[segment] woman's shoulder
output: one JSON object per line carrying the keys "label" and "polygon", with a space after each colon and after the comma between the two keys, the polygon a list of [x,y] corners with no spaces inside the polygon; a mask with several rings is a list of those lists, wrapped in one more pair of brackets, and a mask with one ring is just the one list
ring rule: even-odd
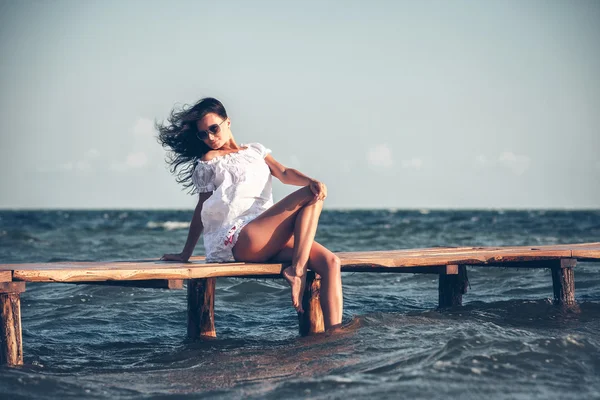
{"label": "woman's shoulder", "polygon": [[211,150],[211,151],[208,152],[202,155],[203,156],[199,158],[198,161],[207,162],[213,159],[217,156],[218,156],[217,152]]}
{"label": "woman's shoulder", "polygon": [[224,154],[216,150],[212,150],[206,153],[201,157],[197,159],[197,168],[202,168],[206,166],[213,165],[221,160],[226,161],[237,155],[242,155],[250,153],[248,152],[253,152],[259,155],[263,158],[268,154],[271,153],[271,150],[267,148],[262,144],[258,142],[253,142],[241,145],[242,148],[239,151],[235,152],[226,153]]}
{"label": "woman's shoulder", "polygon": [[214,150],[210,150],[210,151],[206,153],[199,158],[198,157],[197,162],[198,166],[209,165],[213,164],[221,158],[228,155],[229,154],[223,154],[218,151]]}

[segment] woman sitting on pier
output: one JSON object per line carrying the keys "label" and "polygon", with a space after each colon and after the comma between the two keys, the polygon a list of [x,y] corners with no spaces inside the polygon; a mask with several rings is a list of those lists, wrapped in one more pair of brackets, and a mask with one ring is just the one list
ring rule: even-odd
{"label": "woman sitting on pier", "polygon": [[[341,325],[343,303],[339,257],[314,240],[327,189],[324,184],[278,162],[270,155],[271,151],[259,143],[237,144],[230,129],[231,122],[222,103],[213,98],[203,98],[195,106],[172,111],[166,125],[157,124],[160,142],[170,153],[171,172],[176,173],[177,181],[200,195],[193,215],[186,243],[181,254],[164,254],[161,260],[187,262],[203,230],[207,262],[292,262],[282,273],[291,287],[293,307],[299,312],[303,312],[302,303],[307,267],[321,276],[320,299],[326,330]],[[273,205],[271,175],[284,183],[303,187]]]}

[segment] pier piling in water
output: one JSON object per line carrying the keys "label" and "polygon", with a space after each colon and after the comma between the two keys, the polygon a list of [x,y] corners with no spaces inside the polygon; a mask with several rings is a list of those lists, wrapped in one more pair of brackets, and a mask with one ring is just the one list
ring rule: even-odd
{"label": "pier piling in water", "polygon": [[576,265],[577,261],[576,259],[562,259],[558,260],[553,260],[553,265],[551,268],[553,284],[554,299],[554,303],[558,305],[571,305],[575,304],[575,296],[574,273],[573,269]]}
{"label": "pier piling in water", "polygon": [[451,265],[453,264],[445,266],[447,267],[439,274],[439,308],[443,308],[462,305],[462,295],[467,292],[468,282],[466,267],[465,265]]}
{"label": "pier piling in water", "polygon": [[212,338],[216,337],[214,317],[214,298],[215,294],[216,278],[205,278],[203,279],[188,279],[187,288],[188,316],[188,327],[187,331],[189,339],[208,338]]}
{"label": "pier piling in water", "polygon": [[301,336],[306,336],[317,333],[324,332],[324,322],[322,310],[320,302],[320,289],[321,279],[319,275],[311,271],[307,272],[306,284],[302,303],[303,313],[298,313],[299,323],[299,332]]}
{"label": "pier piling in water", "polygon": [[20,294],[25,291],[25,282],[0,282],[0,365],[16,366],[23,365],[22,329],[21,325]]}

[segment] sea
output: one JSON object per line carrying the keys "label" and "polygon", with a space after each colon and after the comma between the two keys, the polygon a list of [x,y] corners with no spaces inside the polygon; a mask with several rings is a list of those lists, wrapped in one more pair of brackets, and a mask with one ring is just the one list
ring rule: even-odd
{"label": "sea", "polygon": [[[461,306],[438,311],[438,277],[429,274],[343,273],[344,321],[352,327],[334,335],[299,336],[297,318],[290,301],[289,289],[281,279],[218,278],[215,305],[216,339],[201,341],[186,340],[186,291],[89,285],[30,283],[22,297],[24,367],[0,367],[0,399],[370,399],[600,399],[600,263],[581,262],[575,267],[576,307],[565,308],[553,305],[550,270],[468,267],[470,286]],[[600,241],[600,210],[325,210],[320,219],[316,240],[333,251],[361,251],[456,246],[536,246]],[[183,249],[192,210],[4,210],[0,212],[0,263],[121,260],[159,257]],[[205,254],[200,240],[195,255]]]}

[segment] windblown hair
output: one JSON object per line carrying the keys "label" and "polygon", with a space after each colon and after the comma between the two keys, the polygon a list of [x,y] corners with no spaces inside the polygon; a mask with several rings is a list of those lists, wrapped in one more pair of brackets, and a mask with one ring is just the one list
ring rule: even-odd
{"label": "windblown hair", "polygon": [[193,106],[185,105],[180,108],[174,108],[167,120],[160,123],[156,122],[155,126],[159,133],[157,139],[168,152],[166,161],[170,166],[171,173],[175,174],[177,182],[183,184],[185,189],[192,186],[192,176],[198,160],[211,149],[197,136],[198,130],[196,123],[206,115],[213,112],[226,120],[227,114],[222,103],[216,99],[208,97],[200,100]]}

